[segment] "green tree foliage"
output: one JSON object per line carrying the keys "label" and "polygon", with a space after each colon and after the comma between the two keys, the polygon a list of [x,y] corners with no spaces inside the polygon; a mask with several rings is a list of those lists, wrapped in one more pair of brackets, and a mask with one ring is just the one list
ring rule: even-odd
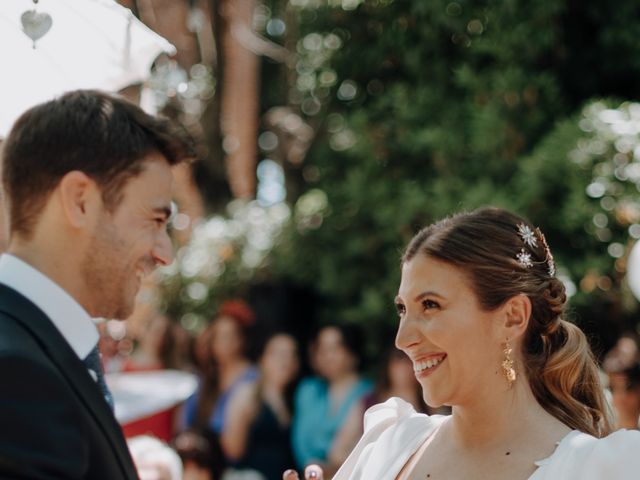
{"label": "green tree foliage", "polygon": [[[271,211],[253,203],[235,209],[201,227],[206,231],[178,254],[177,266],[168,272],[163,298],[169,312],[192,323],[205,319],[221,296],[247,291],[252,284],[265,282],[305,287],[317,294],[319,311],[309,317],[367,324],[372,332],[388,333],[395,322],[393,303],[399,279],[399,260],[404,246],[419,227],[453,212],[491,204],[509,208],[529,217],[546,233],[566,284],[575,292],[571,300],[575,319],[599,338],[604,348],[620,330],[634,325],[637,305],[625,285],[628,249],[640,235],[636,150],[640,137],[629,125],[640,124],[636,105],[619,102],[640,98],[640,57],[636,54],[640,25],[640,0],[613,3],[602,0],[569,1],[481,0],[269,0],[258,9],[265,36],[294,53],[287,65],[263,62],[263,129],[280,142],[264,142],[264,155],[280,162],[286,170],[289,206]],[[372,346],[391,341],[387,338],[372,338]],[[296,145],[297,156],[288,155]]]}
{"label": "green tree foliage", "polygon": [[[580,109],[588,99],[606,96],[638,98],[638,86],[625,80],[640,72],[640,60],[632,55],[640,25],[637,0],[614,6],[602,1],[461,1],[407,0],[331,1],[291,0],[299,34],[296,89],[291,98],[319,129],[305,161],[305,170],[316,172],[295,208],[289,233],[274,253],[277,274],[314,288],[322,297],[322,317],[383,326],[395,321],[392,304],[398,282],[400,250],[419,227],[452,212],[490,204],[511,208],[530,217],[546,231],[564,275],[578,287],[573,305],[584,322],[625,321],[636,303],[623,305],[620,294],[621,274],[614,269],[615,259],[607,251],[608,242],[598,238],[590,225],[602,206],[584,192],[593,179],[592,167],[572,161],[569,155],[586,132],[578,127]],[[300,204],[318,202],[314,222],[300,222]]]}
{"label": "green tree foliage", "polygon": [[546,225],[553,236],[567,277],[576,281],[578,289],[571,303],[594,323],[598,332],[605,337],[623,328],[630,328],[636,323],[631,314],[637,314],[637,304],[626,285],[627,262],[630,249],[640,236],[640,198],[638,185],[640,181],[640,151],[636,148],[640,141],[640,106],[635,103],[627,103],[594,101],[588,104],[579,115],[562,122],[538,145],[532,154],[521,162],[522,167],[515,184],[520,194],[517,199],[520,209],[528,212],[538,223]]}

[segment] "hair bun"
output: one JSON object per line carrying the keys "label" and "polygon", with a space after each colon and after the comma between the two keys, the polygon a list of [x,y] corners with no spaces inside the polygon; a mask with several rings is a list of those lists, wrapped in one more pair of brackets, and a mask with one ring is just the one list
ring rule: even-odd
{"label": "hair bun", "polygon": [[548,304],[549,310],[554,317],[562,315],[567,298],[565,286],[558,278],[553,278],[549,281],[549,285],[542,295]]}

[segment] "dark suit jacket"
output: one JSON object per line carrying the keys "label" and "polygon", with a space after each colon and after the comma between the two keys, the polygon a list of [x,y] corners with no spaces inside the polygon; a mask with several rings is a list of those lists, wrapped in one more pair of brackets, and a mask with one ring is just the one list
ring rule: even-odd
{"label": "dark suit jacket", "polygon": [[138,479],[121,430],[99,388],[85,366],[46,315],[32,303],[12,289],[0,284],[0,479]]}

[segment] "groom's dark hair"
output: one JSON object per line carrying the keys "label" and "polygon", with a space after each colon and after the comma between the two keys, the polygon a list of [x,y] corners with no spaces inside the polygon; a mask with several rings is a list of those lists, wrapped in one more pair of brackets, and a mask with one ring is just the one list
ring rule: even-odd
{"label": "groom's dark hair", "polygon": [[100,186],[105,207],[114,211],[121,200],[122,189],[129,179],[141,173],[144,160],[150,153],[159,152],[171,166],[194,157],[191,143],[183,132],[167,119],[152,117],[122,97],[94,90],[78,90],[29,109],[16,121],[3,146],[2,161],[2,183],[7,204],[11,231],[28,238],[49,197],[64,175],[72,171],[82,171]]}

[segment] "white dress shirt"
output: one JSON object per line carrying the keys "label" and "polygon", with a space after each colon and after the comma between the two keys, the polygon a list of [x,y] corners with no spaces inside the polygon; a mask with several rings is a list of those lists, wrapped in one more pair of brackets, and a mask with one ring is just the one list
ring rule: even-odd
{"label": "white dress shirt", "polygon": [[80,359],[84,360],[96,345],[99,339],[99,333],[90,316],[78,302],[62,288],[42,273],[24,261],[12,255],[4,253],[0,258],[0,282],[20,293],[46,314]]}

